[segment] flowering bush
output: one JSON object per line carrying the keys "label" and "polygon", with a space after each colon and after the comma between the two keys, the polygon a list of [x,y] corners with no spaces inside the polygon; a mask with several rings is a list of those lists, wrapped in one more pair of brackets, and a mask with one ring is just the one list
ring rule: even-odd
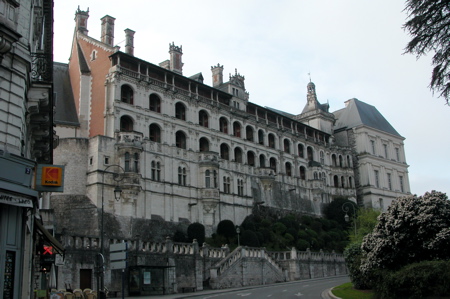
{"label": "flowering bush", "polygon": [[361,271],[369,276],[379,270],[396,270],[408,264],[430,260],[448,260],[450,256],[450,250],[448,250],[450,243],[450,202],[445,193],[433,191],[422,196],[411,195],[399,198],[393,202],[386,212],[379,216],[378,222],[373,231],[365,237],[361,246],[363,257],[361,264]]}

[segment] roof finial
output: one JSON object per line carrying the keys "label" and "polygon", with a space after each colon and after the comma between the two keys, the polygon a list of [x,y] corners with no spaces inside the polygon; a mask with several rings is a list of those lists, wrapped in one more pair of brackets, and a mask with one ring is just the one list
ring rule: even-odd
{"label": "roof finial", "polygon": [[310,81],[311,83],[311,75],[309,71],[308,74]]}

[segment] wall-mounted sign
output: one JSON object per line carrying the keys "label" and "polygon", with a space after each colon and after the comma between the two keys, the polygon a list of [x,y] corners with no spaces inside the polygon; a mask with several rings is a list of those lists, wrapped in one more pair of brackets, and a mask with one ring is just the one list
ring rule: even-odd
{"label": "wall-mounted sign", "polygon": [[46,186],[61,186],[63,182],[62,181],[62,177],[63,169],[62,167],[52,166],[43,166],[42,168],[41,185]]}
{"label": "wall-mounted sign", "polygon": [[0,192],[0,203],[17,206],[31,208],[33,207],[33,200],[22,196],[18,196],[2,192]]}
{"label": "wall-mounted sign", "polygon": [[45,192],[63,192],[64,182],[64,165],[52,165],[38,164],[37,166],[35,190]]}

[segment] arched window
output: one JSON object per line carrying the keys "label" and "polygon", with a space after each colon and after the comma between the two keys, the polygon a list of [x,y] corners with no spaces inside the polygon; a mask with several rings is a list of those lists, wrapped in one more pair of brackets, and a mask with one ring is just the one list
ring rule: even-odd
{"label": "arched window", "polygon": [[133,120],[128,116],[122,116],[120,119],[120,131],[123,132],[132,132],[133,130]]}
{"label": "arched window", "polygon": [[227,144],[223,143],[222,145],[221,143],[220,150],[220,157],[225,160],[229,160],[229,148]]}
{"label": "arched window", "polygon": [[307,157],[309,161],[314,161],[314,152],[312,147],[308,146],[307,149]]}
{"label": "arched window", "polygon": [[149,98],[149,107],[150,111],[155,111],[153,112],[161,113],[161,102],[160,97],[156,94],[151,94]]}
{"label": "arched window", "polygon": [[250,166],[255,166],[255,155],[252,151],[248,151],[247,154],[247,164]]}
{"label": "arched window", "polygon": [[283,140],[284,152],[289,153],[290,153],[290,141],[287,139],[285,139]]}
{"label": "arched window", "polygon": [[199,144],[199,148],[200,152],[204,152],[209,151],[209,142],[207,138],[203,137],[201,139],[200,137]]}
{"label": "arched window", "polygon": [[121,101],[125,103],[127,103],[132,105],[133,103],[133,90],[130,86],[125,84],[121,86]]}
{"label": "arched window", "polygon": [[260,129],[258,132],[258,143],[262,145],[264,145],[264,131]]}
{"label": "arched window", "polygon": [[152,161],[151,164],[151,179],[155,181],[161,181],[161,167],[160,162],[156,161]]}
{"label": "arched window", "polygon": [[252,127],[251,126],[247,126],[246,129],[246,139],[250,141],[254,141],[254,131]]}
{"label": "arched window", "polygon": [[292,168],[291,163],[287,162],[285,164],[286,171],[286,175],[288,176],[292,176]]}
{"label": "arched window", "polygon": [[151,124],[149,128],[149,135],[150,141],[157,142],[157,143],[161,143],[161,131],[160,127],[156,124]]}
{"label": "arched window", "polygon": [[228,121],[225,117],[221,117],[219,120],[219,126],[220,132],[228,134]]}
{"label": "arched window", "polygon": [[268,139],[268,144],[270,148],[275,148],[275,138],[274,134],[270,133],[269,132]]}
{"label": "arched window", "polygon": [[304,148],[303,144],[298,144],[298,153],[299,157],[304,158]]}
{"label": "arched window", "polygon": [[210,170],[206,170],[205,173],[205,188],[209,188],[211,187],[211,183]]}
{"label": "arched window", "polygon": [[339,186],[339,180],[337,175],[336,174],[333,178],[334,183],[334,187],[338,188]]}
{"label": "arched window", "polygon": [[353,184],[352,177],[349,177],[348,180],[348,184],[349,188],[353,188]]}
{"label": "arched window", "polygon": [[243,162],[242,151],[239,147],[236,147],[234,150],[234,154],[235,162],[241,163]]}
{"label": "arched window", "polygon": [[178,119],[182,120],[186,120],[186,108],[184,104],[180,102],[177,102],[175,106],[175,117]]}
{"label": "arched window", "polygon": [[332,154],[332,166],[336,167],[337,166],[337,162],[336,155],[334,154]]}
{"label": "arched window", "polygon": [[319,173],[315,172],[313,174],[314,179],[317,180],[318,178],[318,174]]}
{"label": "arched window", "polygon": [[352,167],[352,165],[351,160],[349,155],[347,155],[347,165],[348,167]]}
{"label": "arched window", "polygon": [[176,147],[179,148],[186,149],[186,135],[181,131],[177,131],[176,134]]}
{"label": "arched window", "polygon": [[341,155],[339,155],[339,167],[343,167],[343,159]]}
{"label": "arched window", "polygon": [[325,172],[322,172],[322,179],[325,185],[326,185],[327,181],[326,179],[326,175]]}
{"label": "arched window", "polygon": [[259,164],[261,168],[266,167],[266,162],[265,164],[266,160],[265,157],[262,153],[259,157]]}
{"label": "arched window", "polygon": [[207,112],[205,110],[201,110],[199,113],[199,125],[207,128],[209,127],[208,120],[209,118]]}
{"label": "arched window", "polygon": [[345,188],[345,181],[344,176],[341,176],[341,187],[344,188]]}
{"label": "arched window", "polygon": [[239,122],[234,122],[233,125],[233,135],[236,137],[241,137],[241,126]]}
{"label": "arched window", "polygon": [[178,184],[181,185],[186,186],[186,182],[187,172],[185,167],[180,167],[182,166],[178,167]]}
{"label": "arched window", "polygon": [[325,164],[324,159],[324,152],[322,151],[320,151],[320,162],[323,166]]}
{"label": "arched window", "polygon": [[277,162],[276,158],[272,157],[272,159],[271,157],[269,161],[270,165],[270,167],[276,174],[277,170],[277,166],[276,168]]}
{"label": "arched window", "polygon": [[302,180],[306,180],[306,168],[304,166],[300,166],[300,179]]}

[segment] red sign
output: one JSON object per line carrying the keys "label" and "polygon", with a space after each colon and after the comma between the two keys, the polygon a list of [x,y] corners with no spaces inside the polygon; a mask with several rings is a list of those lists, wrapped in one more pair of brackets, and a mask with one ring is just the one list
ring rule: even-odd
{"label": "red sign", "polygon": [[43,245],[43,250],[42,255],[53,255],[53,247],[51,246]]}

